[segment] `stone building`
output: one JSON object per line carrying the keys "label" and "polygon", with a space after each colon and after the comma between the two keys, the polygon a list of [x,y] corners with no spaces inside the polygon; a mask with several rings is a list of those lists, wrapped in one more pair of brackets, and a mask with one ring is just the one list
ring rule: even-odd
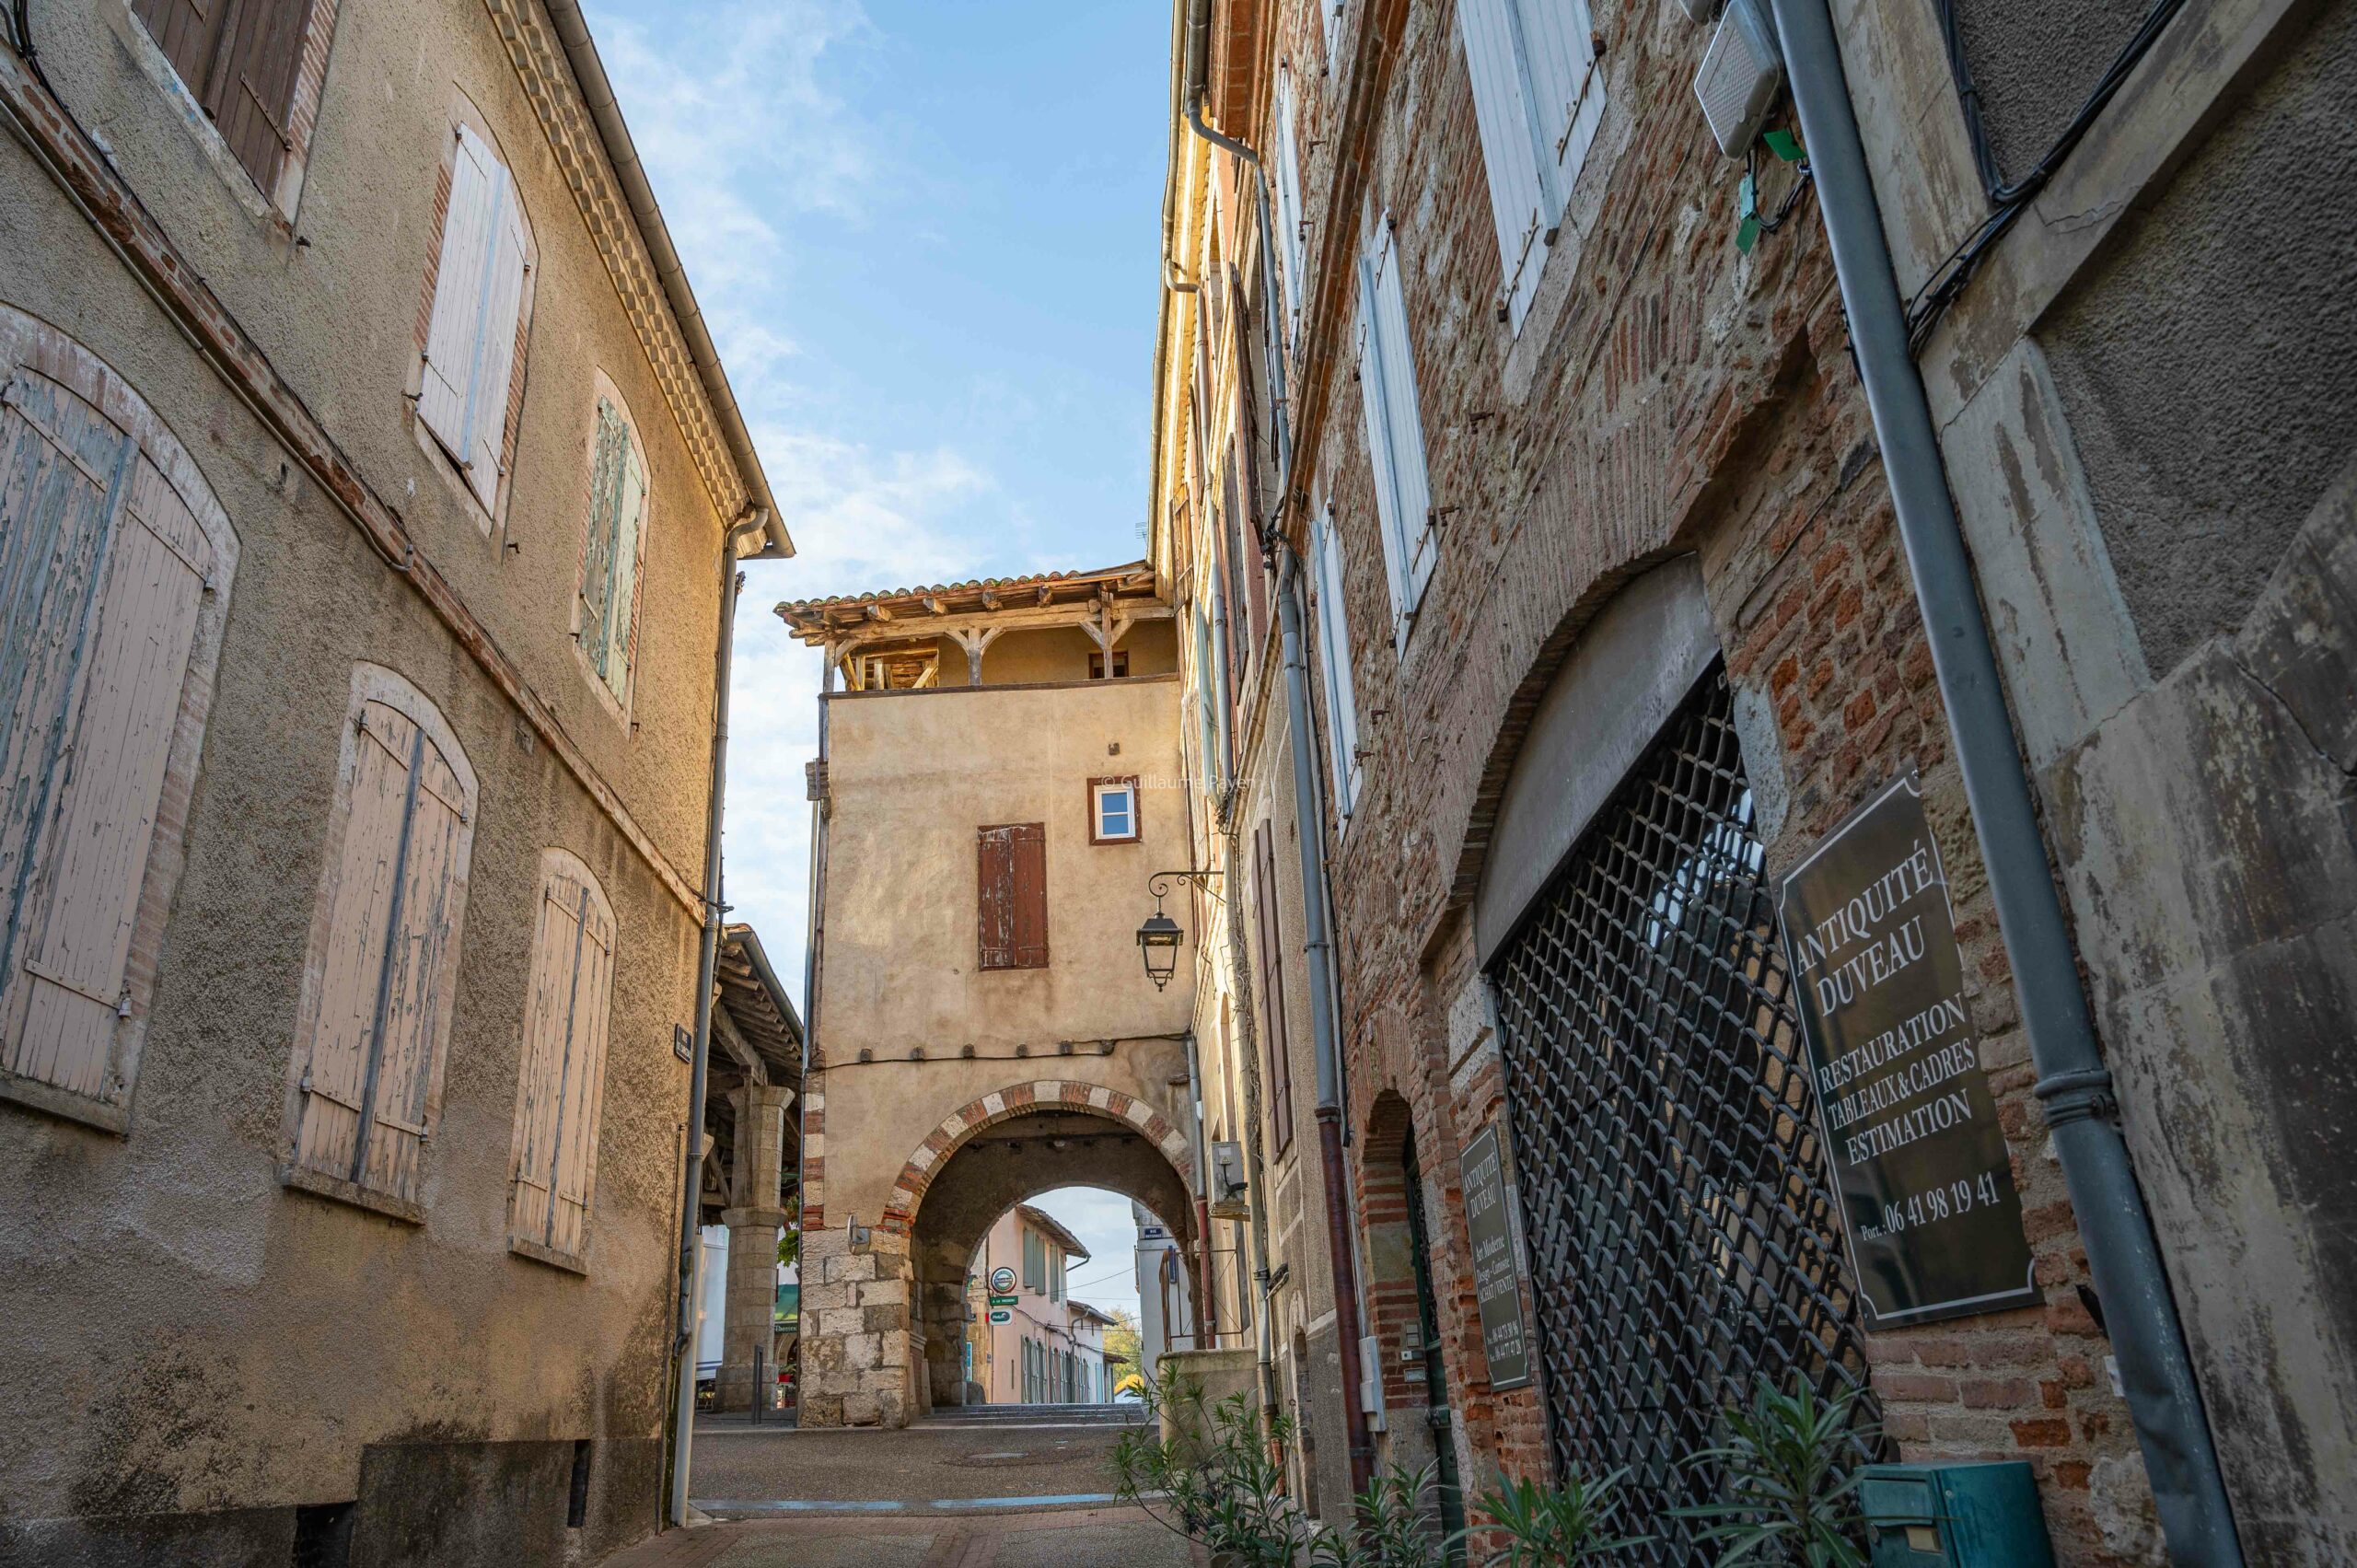
{"label": "stone building", "polygon": [[[2331,1061],[2351,1021],[2350,752],[2352,392],[2347,124],[2357,5],[2117,6],[2060,28],[2045,7],[1538,5],[1523,0],[1178,0],[1150,518],[1179,621],[1190,810],[1227,889],[1199,961],[1206,1108],[1241,1143],[1262,1247],[1263,1396],[1300,1411],[1318,1458],[1295,1469],[1306,1501],[1333,1517],[1332,1456],[1442,1461],[1444,1516],[1497,1477],[1626,1467],[1647,1528],[1700,1483],[1678,1464],[1758,1373],[1857,1392],[1883,1434],[1852,1456],[2026,1462],[2060,1562],[2334,1562],[2351,1551],[2351,1318],[2335,1228],[2349,1199],[2329,1135],[2350,1096]],[[1980,1151],[1972,1247],[1894,1240],[1922,1215],[1861,1222],[1855,1180],[1905,1129],[1820,1117],[1803,1029],[1829,1028],[1805,929],[1782,928],[1827,848],[1908,815],[1942,966],[1940,1150]],[[1467,1193],[1511,1193],[1522,1282],[1476,1271]],[[1887,1260],[1955,1265],[1965,1251],[2022,1261],[1980,1297],[1924,1297]],[[1783,60],[1759,96],[1696,102],[1707,51],[1713,72]],[[1313,1082],[1340,1158],[1299,1158]],[[1319,1236],[1323,1168],[1341,1179],[1341,1235]],[[1296,1321],[1306,1386],[1278,1375]]]}
{"label": "stone building", "polygon": [[550,1563],[599,1554],[655,1526],[674,1341],[688,1072],[673,1044],[694,1022],[718,651],[741,559],[791,550],[576,6],[558,0],[73,0],[15,9],[0,69],[0,1301],[10,1400],[0,1434],[0,1557],[45,1562]]}
{"label": "stone building", "polygon": [[1192,980],[1184,970],[1163,990],[1142,969],[1134,932],[1153,907],[1151,874],[1192,864],[1178,761],[1176,642],[1169,606],[1150,566],[1142,563],[1096,571],[852,595],[779,606],[793,633],[826,653],[819,755],[811,771],[816,837],[809,1067],[801,1109],[803,1224],[800,1420],[804,1425],[902,1425],[934,1406],[964,1403],[970,1260],[993,1225],[1016,1203],[1061,1186],[1088,1184],[1125,1194],[1164,1218],[1191,1253],[1202,1232],[1189,1096]]}

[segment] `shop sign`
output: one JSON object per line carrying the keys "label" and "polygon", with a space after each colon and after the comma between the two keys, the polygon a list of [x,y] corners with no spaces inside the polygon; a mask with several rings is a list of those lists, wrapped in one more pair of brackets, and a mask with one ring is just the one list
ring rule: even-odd
{"label": "shop sign", "polygon": [[1013,1295],[990,1295],[988,1305],[993,1307],[1011,1307],[1018,1305],[1018,1297]]}
{"label": "shop sign", "polygon": [[1530,1342],[1525,1308],[1523,1252],[1514,1186],[1499,1126],[1494,1122],[1464,1146],[1461,1156],[1464,1210],[1470,1240],[1478,1308],[1492,1391],[1522,1388],[1532,1382]]}
{"label": "shop sign", "polygon": [[994,1309],[989,1313],[989,1321],[993,1324],[1005,1324],[1011,1321],[1011,1312],[1002,1309]]}
{"label": "shop sign", "polygon": [[1853,814],[1784,880],[1779,914],[1828,1156],[1840,1194],[1847,1243],[1870,1330],[2005,1309],[2038,1302],[2006,1144],[1966,1004],[1962,957],[1955,937],[1945,871],[1912,770]]}
{"label": "shop sign", "polygon": [[990,1280],[991,1292],[994,1295],[1011,1295],[1016,1290],[1016,1277],[1014,1269],[1007,1266],[1001,1266],[994,1270]]}

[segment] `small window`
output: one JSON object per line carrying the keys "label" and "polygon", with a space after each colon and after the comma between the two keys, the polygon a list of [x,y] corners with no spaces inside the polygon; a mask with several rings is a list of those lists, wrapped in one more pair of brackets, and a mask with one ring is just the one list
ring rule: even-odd
{"label": "small window", "polygon": [[[1130,672],[1130,661],[1128,650],[1114,651],[1111,676],[1115,679],[1126,678]],[[1104,655],[1100,652],[1088,655],[1089,679],[1107,679]]]}
{"label": "small window", "polygon": [[1333,782],[1333,798],[1338,822],[1347,823],[1360,788],[1361,771],[1351,643],[1344,596],[1342,551],[1330,503],[1314,524],[1312,571],[1315,575],[1317,631]]}
{"label": "small window", "polygon": [[1134,776],[1093,779],[1089,785],[1092,844],[1137,843],[1142,838],[1138,778]]}
{"label": "small window", "polygon": [[521,401],[534,244],[509,172],[486,137],[462,122],[455,127],[435,205],[437,231],[430,243],[425,309],[422,311],[417,410],[418,422],[449,458],[488,516],[495,512],[512,455]]}

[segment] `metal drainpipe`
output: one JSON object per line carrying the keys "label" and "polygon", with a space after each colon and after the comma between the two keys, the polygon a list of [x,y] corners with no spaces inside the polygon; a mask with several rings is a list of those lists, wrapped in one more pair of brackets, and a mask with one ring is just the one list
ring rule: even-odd
{"label": "metal drainpipe", "polygon": [[1198,1350],[1217,1349],[1211,1225],[1208,1201],[1208,1154],[1204,1135],[1203,1100],[1196,1033],[1190,1027],[1184,1037],[1190,1109],[1190,1134],[1194,1155],[1196,1240],[1198,1244],[1197,1296],[1190,1336],[1191,1348]]}
{"label": "metal drainpipe", "polygon": [[1373,1477],[1372,1443],[1360,1397],[1364,1375],[1360,1354],[1362,1323],[1348,1205],[1348,1175],[1342,1149],[1339,1051],[1327,958],[1329,947],[1324,893],[1322,819],[1315,816],[1317,796],[1309,738],[1311,730],[1303,645],[1298,559],[1287,543],[1280,555],[1279,600],[1298,832],[1312,1024],[1316,1052],[1318,1132],[1353,1494],[1365,1492]]}
{"label": "metal drainpipe", "polygon": [[766,527],[769,513],[757,507],[727,530],[721,554],[720,616],[716,639],[702,925],[699,960],[688,1117],[687,1158],[681,1219],[677,1355],[678,1369],[669,1516],[675,1526],[686,1525],[695,1400],[694,1332],[701,1255],[699,1216],[708,1063],[718,942],[725,908],[722,899],[722,840],[735,615],[741,584],[740,559],[773,559],[772,544],[749,558],[737,556],[737,540]]}
{"label": "metal drainpipe", "polygon": [[2152,1225],[2118,1122],[2118,1106],[2093,1028],[1953,502],[1921,376],[1910,349],[1904,314],[1827,0],[1771,0],[1860,368],[2027,1032],[2047,1121],[2069,1188],[2173,1562],[2183,1568],[2231,1568],[2243,1562],[2214,1447]]}

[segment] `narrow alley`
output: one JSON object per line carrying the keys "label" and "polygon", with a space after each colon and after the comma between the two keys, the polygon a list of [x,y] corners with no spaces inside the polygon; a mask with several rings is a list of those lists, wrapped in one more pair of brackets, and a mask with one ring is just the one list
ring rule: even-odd
{"label": "narrow alley", "polygon": [[0,0],[0,1568],[2279,1568],[2357,1562],[2357,0]]}

